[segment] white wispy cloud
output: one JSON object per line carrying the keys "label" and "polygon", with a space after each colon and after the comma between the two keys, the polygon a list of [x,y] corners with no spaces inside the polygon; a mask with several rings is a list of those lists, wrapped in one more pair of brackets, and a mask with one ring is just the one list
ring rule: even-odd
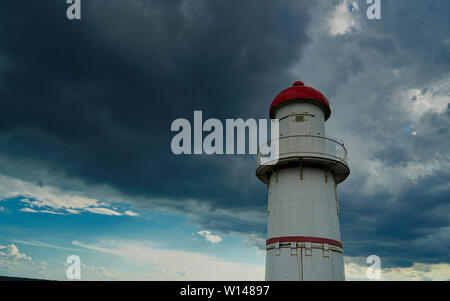
{"label": "white wispy cloud", "polygon": [[73,209],[67,208],[65,209],[68,213],[76,215],[81,214],[81,211]]}
{"label": "white wispy cloud", "polygon": [[113,209],[107,208],[109,203],[92,198],[88,198],[80,195],[74,192],[63,191],[58,188],[50,186],[40,186],[33,183],[24,181],[3,175],[0,175],[0,200],[6,200],[11,198],[23,196],[23,198],[19,201],[27,206],[18,210],[22,212],[33,213],[41,213],[57,215],[74,214],[78,215],[87,212],[101,215],[118,216],[126,215],[135,217],[140,215],[132,210],[127,210],[123,213]]}
{"label": "white wispy cloud", "polygon": [[60,212],[58,212],[50,210],[37,210],[27,207],[26,207],[19,209],[20,212],[35,213],[45,213],[55,215],[64,215],[64,213]]}
{"label": "white wispy cloud", "polygon": [[85,211],[92,213],[103,215],[117,216],[121,216],[123,214],[119,212],[111,209],[99,207],[95,207],[93,208],[84,208]]}
{"label": "white wispy cloud", "polygon": [[11,261],[20,260],[30,261],[33,259],[32,258],[23,253],[20,252],[18,248],[15,244],[11,244],[4,246],[0,245],[0,260],[6,260],[8,261],[13,260]]}
{"label": "white wispy cloud", "polygon": [[72,208],[74,209],[95,206],[100,202],[96,199],[79,196],[52,186],[42,186],[3,175],[0,175],[0,196],[2,199],[20,196],[25,196],[25,198],[21,201],[38,208],[44,207],[48,207],[56,209]]}
{"label": "white wispy cloud", "polygon": [[328,19],[328,28],[330,35],[334,36],[347,34],[359,28],[359,24],[353,12],[360,10],[356,1],[343,0],[337,5],[331,15]]}
{"label": "white wispy cloud", "polygon": [[413,89],[409,89],[405,92],[404,101],[405,109],[409,111],[413,114],[413,119],[415,120],[422,115],[428,112],[444,113],[447,109],[450,103],[450,78],[447,78],[426,87],[415,88]]}
{"label": "white wispy cloud", "polygon": [[39,211],[26,207],[24,208],[19,209],[20,212],[37,213],[39,213]]}
{"label": "white wispy cloud", "polygon": [[66,247],[64,247],[43,242],[34,240],[14,240],[13,242],[17,244],[21,244],[26,245],[39,247],[56,249],[65,250],[69,250],[73,251],[78,249]]}
{"label": "white wispy cloud", "polygon": [[129,213],[122,213],[112,209],[106,208],[109,203],[93,198],[83,196],[76,192],[65,191],[53,186],[46,185],[44,186],[3,175],[0,175],[0,199],[3,200],[11,198],[24,196],[20,201],[28,206],[19,210],[19,211],[31,213],[44,213],[57,215],[68,214],[79,214],[86,212],[103,215],[120,216],[124,214],[132,216],[138,216],[130,210],[126,211]]}
{"label": "white wispy cloud", "polygon": [[112,241],[104,242],[100,245],[95,245],[87,244],[77,241],[73,241],[73,245],[104,253],[110,254],[122,258],[127,262],[132,263],[138,266],[140,270],[146,270],[145,275],[140,275],[141,280],[255,280],[257,281],[264,280],[264,265],[259,265],[247,264],[239,262],[225,261],[219,258],[213,256],[200,253],[169,249],[158,249],[142,243],[130,242],[122,242]]}
{"label": "white wispy cloud", "polygon": [[48,210],[41,210],[38,212],[42,213],[46,213],[56,215],[64,215],[64,213],[54,211]]}
{"label": "white wispy cloud", "polygon": [[124,212],[124,214],[130,216],[135,217],[139,216],[139,214],[130,210],[128,210]]}
{"label": "white wispy cloud", "polygon": [[212,234],[210,231],[205,231],[199,231],[198,234],[204,237],[205,237],[206,240],[212,243],[218,243],[222,241],[222,238],[220,236]]}

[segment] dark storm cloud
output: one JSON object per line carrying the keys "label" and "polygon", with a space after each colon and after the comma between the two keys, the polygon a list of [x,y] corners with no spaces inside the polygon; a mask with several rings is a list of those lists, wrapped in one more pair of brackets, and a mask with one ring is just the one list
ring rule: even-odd
{"label": "dark storm cloud", "polygon": [[[0,153],[11,160],[18,161],[32,159],[41,167],[69,178],[80,179],[89,185],[107,184],[132,197],[165,198],[176,201],[167,206],[186,211],[185,205],[175,200],[194,199],[213,208],[241,208],[263,210],[266,204],[264,185],[254,185],[249,189],[241,190],[241,180],[254,177],[254,158],[242,158],[238,161],[250,167],[237,174],[228,168],[232,158],[176,157],[170,152],[171,122],[180,117],[192,119],[194,110],[203,110],[206,118],[265,118],[270,100],[287,81],[285,70],[300,57],[308,38],[305,32],[310,19],[307,1],[98,1],[82,1],[82,21],[72,22],[65,19],[66,1],[48,1],[12,1],[2,4],[0,11],[0,99]],[[230,220],[226,228],[244,228]],[[141,207],[152,207],[146,203],[137,203]],[[211,224],[227,224],[208,219]],[[248,110],[256,104],[259,111]],[[239,181],[229,180],[237,176]],[[203,216],[196,219],[207,221]]]}
{"label": "dark storm cloud", "polygon": [[450,242],[449,214],[450,206],[448,196],[450,173],[438,171],[435,175],[421,179],[420,185],[409,183],[404,191],[395,196],[385,193],[368,196],[343,193],[340,199],[346,199],[342,204],[342,215],[346,217],[341,221],[343,239],[345,243],[346,256],[357,256],[375,254],[383,258],[383,266],[387,267],[398,266],[407,266],[414,262],[422,262],[437,263],[450,261],[448,249]]}

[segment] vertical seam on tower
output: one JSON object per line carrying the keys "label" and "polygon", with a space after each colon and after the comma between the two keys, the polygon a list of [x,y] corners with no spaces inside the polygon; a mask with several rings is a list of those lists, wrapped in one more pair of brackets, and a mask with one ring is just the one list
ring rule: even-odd
{"label": "vertical seam on tower", "polygon": [[301,262],[301,278],[302,282],[304,279],[304,275],[303,268],[304,270],[303,259],[303,248],[300,248]]}
{"label": "vertical seam on tower", "polygon": [[300,159],[300,180],[304,180],[303,169],[303,163],[301,157]]}
{"label": "vertical seam on tower", "polygon": [[339,204],[337,192],[337,184],[335,183],[334,187],[335,192],[336,206],[337,214],[339,217],[340,213]]}

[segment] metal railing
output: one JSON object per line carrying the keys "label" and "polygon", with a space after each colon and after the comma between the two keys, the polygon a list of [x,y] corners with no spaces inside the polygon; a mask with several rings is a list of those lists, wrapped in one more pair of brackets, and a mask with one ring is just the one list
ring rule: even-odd
{"label": "metal railing", "polygon": [[[293,157],[306,157],[310,156],[315,157],[320,157],[342,161],[347,164],[347,151],[344,144],[332,139],[320,136],[304,135],[294,135],[292,136],[287,136],[274,140],[268,142],[264,147],[270,149],[269,142],[272,147],[274,143],[278,143],[279,155],[279,159],[283,159]],[[262,156],[260,151],[261,147],[258,150],[258,165],[261,165],[261,159],[269,156]]]}

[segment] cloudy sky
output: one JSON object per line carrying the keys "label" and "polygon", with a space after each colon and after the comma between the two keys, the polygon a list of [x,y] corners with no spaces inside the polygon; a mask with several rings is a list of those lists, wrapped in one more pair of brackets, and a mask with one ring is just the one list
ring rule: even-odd
{"label": "cloudy sky", "polygon": [[231,119],[268,118],[268,109],[274,97],[298,79],[320,90],[331,101],[332,115],[327,124],[328,135],[345,142],[349,152],[351,177],[339,187],[341,231],[345,254],[347,280],[365,279],[366,257],[375,253],[382,259],[383,279],[450,280],[450,28],[450,2],[445,0],[382,0],[382,20],[368,20],[366,1],[248,0],[242,1],[172,0],[82,0],[82,20],[67,20],[65,0],[2,0],[0,4],[0,275],[65,280],[66,257],[76,253],[83,263],[82,276],[84,280],[262,280],[264,276],[267,188],[254,175],[256,156],[175,156],[170,150],[172,121],[178,118],[193,119],[193,110],[202,110],[205,118]]}

